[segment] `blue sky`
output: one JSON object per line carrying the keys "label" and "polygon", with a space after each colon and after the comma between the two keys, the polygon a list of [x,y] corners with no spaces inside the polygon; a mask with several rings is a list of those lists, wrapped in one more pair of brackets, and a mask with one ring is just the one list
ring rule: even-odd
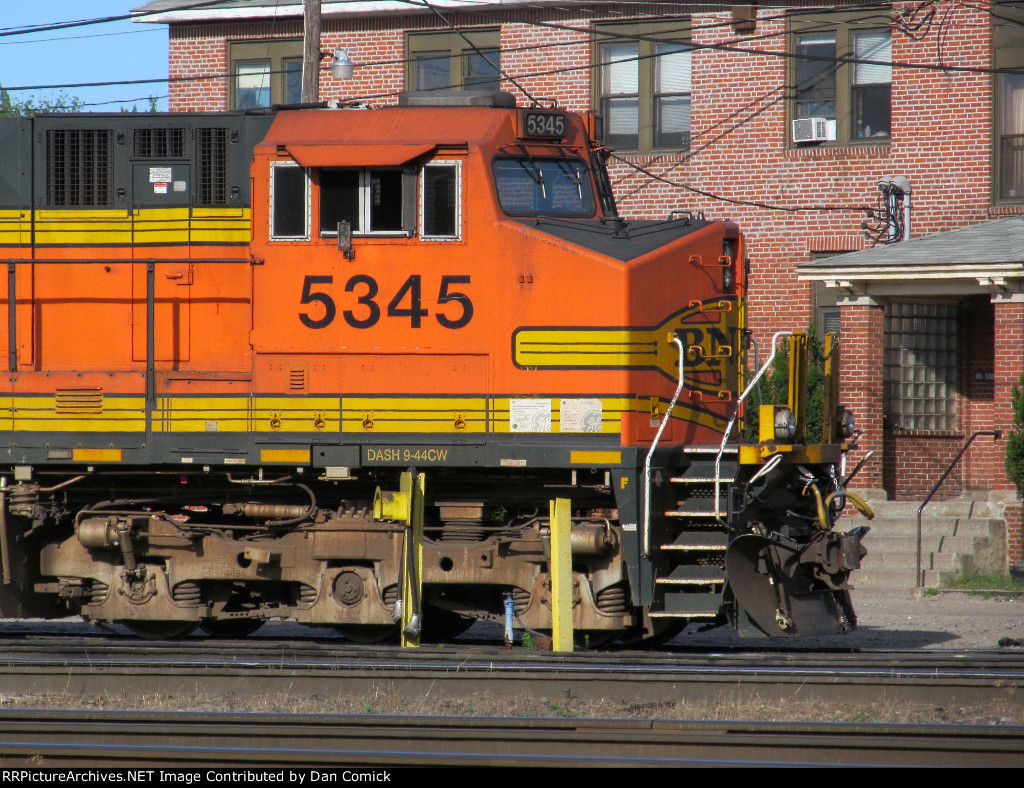
{"label": "blue sky", "polygon": [[[0,85],[6,87],[114,81],[132,79],[167,78],[167,25],[120,21],[24,35],[0,36]],[[23,26],[64,22],[126,14],[146,0],[0,0],[0,33]],[[168,89],[165,81],[150,84],[109,86],[90,88],[68,87],[62,91],[95,106],[83,108],[92,111],[119,111],[121,107],[149,109],[148,96],[165,97]],[[12,92],[12,98],[23,100],[30,97],[54,98],[61,89]],[[158,108],[166,110],[167,98],[161,98]]]}

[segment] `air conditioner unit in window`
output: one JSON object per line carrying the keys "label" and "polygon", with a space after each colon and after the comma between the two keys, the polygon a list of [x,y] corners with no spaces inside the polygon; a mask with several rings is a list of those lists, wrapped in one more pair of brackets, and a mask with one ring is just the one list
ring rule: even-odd
{"label": "air conditioner unit in window", "polygon": [[807,118],[800,118],[792,120],[793,143],[802,143],[832,141],[836,140],[836,120],[820,117],[811,117]]}

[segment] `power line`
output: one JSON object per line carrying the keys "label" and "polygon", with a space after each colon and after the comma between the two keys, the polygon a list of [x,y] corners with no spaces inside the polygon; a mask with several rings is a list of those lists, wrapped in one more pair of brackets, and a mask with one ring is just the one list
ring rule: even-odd
{"label": "power line", "polygon": [[[849,56],[837,57],[755,49],[728,44],[713,44],[694,42],[691,37],[685,43],[692,49],[716,50],[761,56],[778,57],[794,60],[811,60],[839,65],[850,64],[882,65],[901,68],[988,74],[1024,74],[1024,69],[915,63],[861,59]],[[617,32],[598,28],[581,28],[550,22],[517,19],[475,10],[461,9],[456,13],[499,21],[523,23],[585,35],[592,39],[642,41],[657,43],[679,43],[678,38],[665,38],[665,33],[655,36]],[[6,87],[7,91],[43,90],[177,82],[232,78],[231,73],[183,77],[174,77],[134,80],[114,80],[98,82],[19,86]],[[35,28],[31,31],[0,32],[0,36],[45,29],[59,29],[84,24],[93,24],[166,12],[166,9],[133,15],[101,18]],[[601,68],[602,63],[590,63],[583,65],[516,75],[520,79]],[[497,50],[501,52],[525,51],[574,43],[558,42],[553,44],[546,44]],[[174,9],[183,10],[215,5],[223,0],[207,0]],[[738,40],[759,40],[787,35],[789,30],[743,38]],[[688,33],[696,29],[732,25],[731,21],[698,27],[684,26],[675,32]],[[400,64],[412,62],[413,58],[360,64],[361,66]],[[849,6],[839,6],[826,9],[809,9],[816,15],[837,10],[849,10]],[[424,0],[397,0],[415,7],[425,8]],[[866,3],[854,9],[870,10],[888,3]],[[770,18],[793,17],[794,13],[788,12]],[[664,18],[647,18],[644,22],[665,21]],[[800,15],[808,15],[808,9],[799,9]]]}
{"label": "power line", "polygon": [[662,177],[636,164],[614,154],[610,153],[611,157],[654,180],[712,199],[732,204],[754,207],[783,212],[791,213],[809,211],[848,212],[863,212],[869,209],[869,206],[832,206],[828,205],[820,206],[781,206],[760,202],[726,197]]}
{"label": "power line", "polygon": [[130,35],[159,33],[163,32],[158,28],[150,28],[148,29],[128,30],[122,31],[72,36],[59,36],[51,38],[25,40],[19,41],[0,41],[0,46],[13,46],[28,45],[40,43],[59,42],[88,39]]}

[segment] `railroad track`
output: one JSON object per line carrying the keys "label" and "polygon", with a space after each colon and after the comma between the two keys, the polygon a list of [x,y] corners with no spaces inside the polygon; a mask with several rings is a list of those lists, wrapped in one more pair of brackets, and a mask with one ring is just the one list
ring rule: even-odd
{"label": "railroad track", "polygon": [[435,765],[602,767],[741,765],[843,765],[1024,766],[1024,727],[994,726],[699,722],[655,720],[585,720],[581,719],[409,717],[210,713],[38,711],[0,711],[0,764],[4,767],[170,768],[243,767],[248,770]]}
{"label": "railroad track", "polygon": [[253,692],[328,697],[368,695],[385,690],[390,696],[460,698],[485,693],[497,698],[513,695],[558,701],[602,699],[641,703],[762,700],[767,702],[812,697],[824,702],[910,701],[940,705],[975,705],[997,700],[1024,704],[1024,654],[1019,651],[818,653],[808,652],[726,652],[648,653],[630,652],[558,654],[504,650],[491,646],[450,646],[402,650],[394,647],[358,647],[335,640],[293,642],[266,639],[235,641],[204,639],[157,643],[122,637],[23,637],[0,639],[0,694],[51,693],[80,696],[127,696],[156,693],[251,696]]}

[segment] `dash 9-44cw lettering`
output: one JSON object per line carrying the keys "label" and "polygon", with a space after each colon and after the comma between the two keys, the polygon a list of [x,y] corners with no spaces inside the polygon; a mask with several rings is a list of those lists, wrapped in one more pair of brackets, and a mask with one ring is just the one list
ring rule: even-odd
{"label": "dash 9-44cw lettering", "polygon": [[[377,298],[380,288],[373,276],[359,274],[348,278],[343,292],[355,294],[355,302],[352,309],[344,309],[341,314],[346,323],[353,328],[362,329],[370,328],[378,323],[382,314]],[[327,291],[313,288],[333,284],[335,278],[330,275],[305,275],[299,304],[319,304],[320,308],[298,313],[301,323],[310,329],[322,329],[332,325],[337,315],[338,309],[333,296]],[[457,309],[435,311],[434,317],[442,327],[459,330],[469,324],[474,314],[473,304],[468,294],[450,289],[455,285],[470,285],[470,275],[442,275],[435,304],[441,307],[453,303],[458,305]],[[398,289],[386,306],[386,317],[409,318],[411,328],[422,328],[422,319],[431,313],[422,304],[422,283],[420,275],[410,275]]]}

